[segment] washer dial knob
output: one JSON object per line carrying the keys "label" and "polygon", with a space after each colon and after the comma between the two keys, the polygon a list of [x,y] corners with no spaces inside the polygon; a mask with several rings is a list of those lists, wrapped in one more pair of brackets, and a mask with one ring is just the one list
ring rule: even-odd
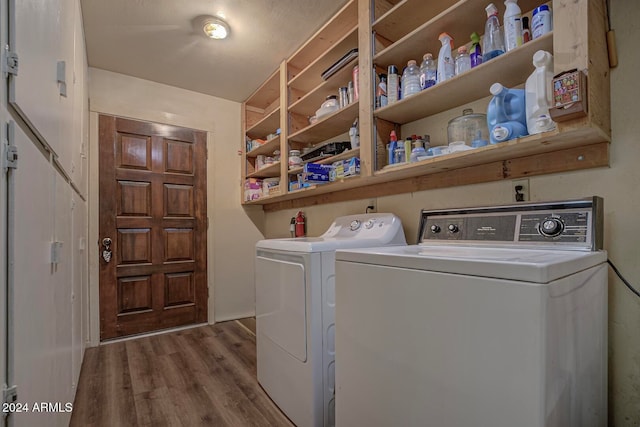
{"label": "washer dial knob", "polygon": [[451,233],[455,233],[459,231],[459,227],[455,224],[450,224],[448,225],[448,229]]}
{"label": "washer dial knob", "polygon": [[433,234],[436,234],[440,232],[441,230],[440,226],[439,226],[435,224],[433,225],[431,225],[430,230]]}
{"label": "washer dial knob", "polygon": [[369,220],[367,220],[364,225],[366,229],[370,229],[374,226],[375,222],[375,220],[371,219]]}
{"label": "washer dial knob", "polygon": [[550,237],[554,237],[560,235],[564,229],[564,224],[560,218],[554,217],[548,217],[543,220],[539,227],[539,231],[543,236]]}
{"label": "washer dial knob", "polygon": [[351,231],[355,231],[359,229],[361,225],[361,221],[356,219],[357,220],[353,220],[350,225],[350,229]]}

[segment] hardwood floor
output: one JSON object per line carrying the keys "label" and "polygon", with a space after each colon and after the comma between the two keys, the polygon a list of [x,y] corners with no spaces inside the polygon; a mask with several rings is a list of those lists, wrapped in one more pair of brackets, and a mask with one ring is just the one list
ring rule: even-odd
{"label": "hardwood floor", "polygon": [[86,350],[70,426],[293,426],[269,398],[257,382],[255,336],[237,323],[233,321],[109,344]]}

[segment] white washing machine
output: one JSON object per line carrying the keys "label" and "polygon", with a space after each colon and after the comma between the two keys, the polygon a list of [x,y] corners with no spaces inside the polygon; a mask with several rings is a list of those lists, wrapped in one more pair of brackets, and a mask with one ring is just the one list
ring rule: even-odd
{"label": "white washing machine", "polygon": [[402,247],[336,251],[336,426],[341,427],[379,426],[498,427],[604,427],[607,423],[607,280],[606,253],[602,249],[602,200],[597,197],[572,201],[444,211],[422,212],[419,244]]}
{"label": "white washing machine", "polygon": [[276,404],[298,427],[335,425],[334,387],[335,371],[334,359],[335,315],[335,250],[339,248],[355,248],[394,245],[407,245],[400,219],[392,214],[377,213],[338,217],[321,237],[311,238],[272,239],[259,241],[256,246],[256,311],[257,373],[258,381]]}

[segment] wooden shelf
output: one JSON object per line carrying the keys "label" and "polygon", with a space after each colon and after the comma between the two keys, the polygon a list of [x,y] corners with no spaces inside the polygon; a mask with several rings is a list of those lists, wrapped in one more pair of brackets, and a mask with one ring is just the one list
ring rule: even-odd
{"label": "wooden shelf", "polygon": [[374,111],[374,116],[394,123],[403,124],[459,106],[491,95],[488,88],[497,81],[507,87],[511,87],[522,84],[534,69],[531,58],[537,50],[553,51],[553,34],[549,33],[468,71],[397,102],[378,109]]}
{"label": "wooden shelf", "polygon": [[[358,7],[357,0],[351,0],[344,6],[304,44],[287,60],[288,65],[292,68],[299,71],[307,68],[315,61],[326,52],[332,49],[335,44],[356,25],[357,21]],[[357,40],[356,43],[353,47],[357,47]],[[331,65],[330,62],[327,67]]]}
{"label": "wooden shelf", "polygon": [[[329,156],[315,161],[312,163],[323,164],[331,164],[337,161],[359,156],[360,154],[360,148],[358,148],[347,150],[339,154],[334,156]],[[296,175],[303,172],[304,167],[296,167],[298,168],[289,169],[288,172],[289,175]]]}
{"label": "wooden shelf", "polygon": [[[441,46],[438,37],[440,33],[447,32],[454,40],[455,46],[467,45],[470,41],[470,34],[475,31],[479,34],[483,33],[486,20],[485,6],[489,3],[485,0],[461,0],[427,21],[422,25],[398,40],[389,40],[394,43],[374,55],[374,64],[387,66],[394,63],[400,70],[411,58],[420,62],[424,53],[431,52],[436,59]],[[403,9],[404,2],[400,2],[390,13],[394,20],[411,16],[411,11]],[[542,2],[538,0],[519,0],[519,5],[523,13],[536,7]],[[500,2],[493,2],[499,10],[499,16],[502,17],[504,12],[504,5]],[[393,13],[394,9],[400,11],[401,7],[403,14]],[[379,26],[388,20],[381,18]],[[424,2],[429,4],[430,7],[431,2]],[[414,0],[410,3],[417,3]]]}
{"label": "wooden shelf", "polygon": [[276,101],[280,98],[280,83],[279,70],[276,70],[245,102],[246,105],[252,107],[265,110]]}
{"label": "wooden shelf", "polygon": [[256,123],[252,126],[246,129],[246,135],[253,139],[258,138],[263,138],[267,135],[276,131],[280,126],[280,109],[281,108],[277,107],[262,119]]}
{"label": "wooden shelf", "polygon": [[254,172],[247,175],[247,178],[259,178],[280,177],[280,162],[275,162],[272,164],[264,167]]}
{"label": "wooden shelf", "polygon": [[358,116],[358,102],[354,102],[325,117],[313,124],[290,135],[288,140],[304,143],[314,143],[321,142],[341,134],[347,132],[355,120]]}
{"label": "wooden shelf", "polygon": [[263,144],[257,147],[246,153],[246,156],[255,158],[259,155],[268,155],[272,154],[276,150],[280,150],[280,135],[267,141]]}
{"label": "wooden shelf", "polygon": [[372,27],[376,34],[381,36],[390,41],[394,42],[400,39],[424,23],[429,21],[450,7],[451,0],[432,0],[428,1],[420,0],[401,0],[394,7],[374,21]]}
{"label": "wooden shelf", "polygon": [[352,75],[353,67],[359,63],[357,58],[350,62],[328,79],[310,91],[293,100],[294,92],[303,93],[293,90],[291,90],[289,111],[306,116],[313,116],[320,107],[328,95],[338,95],[339,87],[347,86],[348,82],[352,80]]}
{"label": "wooden shelf", "polygon": [[291,77],[288,84],[289,88],[298,91],[309,92],[324,82],[321,74],[351,50],[358,47],[358,27],[356,25],[351,28],[349,32],[341,37],[330,50],[319,54],[315,61],[310,64],[305,68],[297,72],[293,65],[289,63],[289,73],[294,76]]}

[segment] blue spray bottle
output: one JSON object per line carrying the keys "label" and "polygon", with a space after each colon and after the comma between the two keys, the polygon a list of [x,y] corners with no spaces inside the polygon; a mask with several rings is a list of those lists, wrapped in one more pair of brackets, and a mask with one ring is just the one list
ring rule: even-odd
{"label": "blue spray bottle", "polygon": [[392,130],[390,134],[390,139],[388,153],[388,163],[389,165],[394,164],[394,157],[395,151],[397,147],[397,136],[395,130]]}

